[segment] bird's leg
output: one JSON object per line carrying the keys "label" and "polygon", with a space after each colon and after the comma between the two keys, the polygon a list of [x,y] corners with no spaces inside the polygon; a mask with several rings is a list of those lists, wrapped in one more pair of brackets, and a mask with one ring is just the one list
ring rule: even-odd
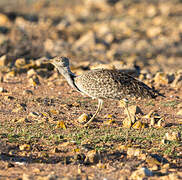
{"label": "bird's leg", "polygon": [[127,112],[127,116],[128,116],[130,122],[133,122],[131,116],[131,115],[128,108],[128,103],[129,103],[128,99],[123,99],[122,101],[124,104],[124,106]]}
{"label": "bird's leg", "polygon": [[103,100],[102,99],[98,99],[98,107],[95,113],[92,117],[84,126],[86,126],[92,122],[96,116],[101,110],[102,108]]}

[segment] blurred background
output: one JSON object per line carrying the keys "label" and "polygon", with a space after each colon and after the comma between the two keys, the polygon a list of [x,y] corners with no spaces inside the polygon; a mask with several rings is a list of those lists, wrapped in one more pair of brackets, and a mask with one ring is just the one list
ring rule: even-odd
{"label": "blurred background", "polygon": [[175,72],[182,68],[182,4],[181,0],[7,0],[0,0],[0,56],[7,60],[2,60],[0,64],[12,67],[16,65],[15,63],[18,58],[24,58],[27,64],[31,60],[35,60],[42,57],[52,57],[58,55],[65,55],[71,58],[73,63],[82,62],[106,64],[117,61],[123,64],[134,64],[147,71],[154,73],[158,71]]}

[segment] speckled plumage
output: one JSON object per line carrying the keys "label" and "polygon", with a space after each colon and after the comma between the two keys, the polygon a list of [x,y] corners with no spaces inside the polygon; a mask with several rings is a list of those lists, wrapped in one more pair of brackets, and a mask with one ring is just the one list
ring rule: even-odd
{"label": "speckled plumage", "polygon": [[59,71],[65,78],[71,87],[72,87],[79,92],[87,95],[93,98],[99,99],[98,100],[98,107],[94,115],[93,116],[85,125],[86,126],[93,120],[101,109],[102,108],[103,100],[106,99],[111,99],[120,100],[125,99],[125,107],[128,113],[128,117],[131,122],[131,117],[128,108],[128,103],[126,99],[127,98],[137,97],[146,98],[154,98],[158,95],[160,95],[160,94],[156,92],[148,86],[142,82],[138,80],[127,74],[117,70],[109,70],[103,69],[91,70],[79,76],[74,75],[71,71],[69,67],[69,59],[65,57],[56,57],[49,61],[59,70]]}
{"label": "speckled plumage", "polygon": [[123,73],[120,71],[116,70],[96,69],[97,70],[92,70],[85,73],[79,76],[75,77],[74,81],[79,90],[85,94],[86,94],[91,97],[104,99],[106,98],[120,100],[126,98],[130,98],[134,97],[139,98],[137,97],[146,98],[154,98],[156,97],[155,93],[152,89],[142,82],[125,73]]}

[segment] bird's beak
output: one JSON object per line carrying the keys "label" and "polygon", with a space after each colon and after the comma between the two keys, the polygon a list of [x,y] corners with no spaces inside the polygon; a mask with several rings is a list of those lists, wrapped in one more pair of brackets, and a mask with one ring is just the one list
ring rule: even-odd
{"label": "bird's beak", "polygon": [[49,63],[54,64],[53,61],[53,59],[44,59],[43,62],[45,63]]}

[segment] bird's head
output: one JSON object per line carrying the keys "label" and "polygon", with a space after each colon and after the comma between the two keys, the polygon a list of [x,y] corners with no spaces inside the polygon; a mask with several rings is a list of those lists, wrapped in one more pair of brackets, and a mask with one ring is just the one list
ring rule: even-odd
{"label": "bird's head", "polygon": [[62,57],[58,56],[54,58],[49,61],[51,63],[57,68],[59,69],[60,68],[65,68],[69,67],[69,59],[65,57]]}

